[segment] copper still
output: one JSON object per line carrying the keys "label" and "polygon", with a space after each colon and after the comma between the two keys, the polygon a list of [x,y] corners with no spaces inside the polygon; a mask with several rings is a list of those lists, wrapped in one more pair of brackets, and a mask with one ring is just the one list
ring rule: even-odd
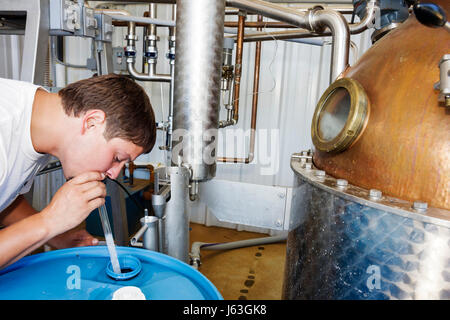
{"label": "copper still", "polygon": [[[438,100],[439,91],[433,87],[440,77],[439,62],[444,55],[450,53],[450,33],[442,28],[429,28],[419,23],[413,13],[407,20],[375,43],[355,64],[344,72],[341,77],[342,86],[360,93],[358,86],[364,88],[365,94],[359,95],[365,110],[344,110],[344,115],[351,114],[356,122],[352,127],[342,126],[347,133],[339,139],[319,141],[321,129],[316,123],[321,116],[316,113],[312,126],[313,141],[316,147],[313,157],[314,165],[335,177],[348,180],[350,184],[369,189],[377,189],[388,195],[410,201],[420,201],[427,202],[429,206],[449,210],[450,206],[450,109]],[[450,2],[443,0],[433,2],[439,4],[449,14]],[[338,102],[350,98],[341,92],[336,95]],[[325,95],[321,99],[323,103],[331,95]],[[348,136],[343,148],[337,148]]]}

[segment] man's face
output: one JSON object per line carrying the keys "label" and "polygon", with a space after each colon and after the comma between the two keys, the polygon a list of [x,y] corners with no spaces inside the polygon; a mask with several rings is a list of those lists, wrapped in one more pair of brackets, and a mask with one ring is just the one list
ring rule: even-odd
{"label": "man's face", "polygon": [[107,141],[103,134],[105,127],[105,122],[92,121],[88,121],[81,132],[72,139],[73,141],[70,146],[66,146],[66,151],[58,158],[61,162],[66,179],[72,178],[84,172],[91,171],[97,171],[105,174],[112,179],[116,179],[124,165],[129,161],[133,161],[143,152],[143,148],[121,138],[113,138]]}

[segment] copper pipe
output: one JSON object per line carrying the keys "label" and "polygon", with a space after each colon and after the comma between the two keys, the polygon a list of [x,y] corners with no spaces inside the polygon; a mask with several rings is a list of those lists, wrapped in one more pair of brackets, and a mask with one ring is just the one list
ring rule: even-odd
{"label": "copper pipe", "polygon": [[[124,21],[120,21],[114,20],[112,22],[113,26],[118,27],[128,27],[128,22]],[[136,22],[136,26],[141,27],[145,27],[150,25],[146,23]]]}
{"label": "copper pipe", "polygon": [[[249,153],[247,158],[218,158],[217,161],[220,162],[224,162],[243,163],[247,164],[252,162],[254,158],[255,140],[256,126],[258,103],[259,79],[260,71],[261,49],[261,41],[257,42],[256,41],[255,56],[254,79],[253,84],[252,110],[251,121],[250,144],[249,149]],[[258,22],[262,22],[262,16],[258,14]]]}
{"label": "copper pipe", "polygon": [[240,83],[242,67],[243,43],[244,38],[245,20],[245,15],[241,14],[238,20],[238,33],[236,43],[235,69],[234,87],[233,102],[233,119],[237,125],[239,118],[239,103],[240,87]]}
{"label": "copper pipe", "polygon": [[[149,31],[149,26],[147,25],[146,24],[143,28],[143,38],[142,36],[143,42],[143,47],[142,66],[142,73],[147,73],[146,66],[147,65],[146,61],[145,52],[147,44],[145,38],[148,35]],[[150,17],[150,15],[149,11],[145,11],[143,15],[143,17]]]}
{"label": "copper pipe", "polygon": [[[128,164],[129,176],[129,184],[130,186],[134,184],[134,171],[137,169],[145,169],[149,170],[150,174],[150,179],[151,179],[154,168],[153,166],[149,164],[147,165],[137,165],[132,161],[131,160]],[[123,172],[125,176],[125,166]]]}
{"label": "copper pipe", "polygon": [[134,183],[134,172],[135,166],[133,162],[131,162],[133,161],[129,162],[129,167],[128,165],[129,173],[129,184],[131,187]]}
{"label": "copper pipe", "polygon": [[[265,23],[257,22],[246,22],[245,25],[246,28],[299,28],[297,27],[286,23],[280,22],[263,22]],[[224,25],[226,27],[238,27],[239,23],[238,22],[234,22],[228,21],[230,22],[225,22]]]}

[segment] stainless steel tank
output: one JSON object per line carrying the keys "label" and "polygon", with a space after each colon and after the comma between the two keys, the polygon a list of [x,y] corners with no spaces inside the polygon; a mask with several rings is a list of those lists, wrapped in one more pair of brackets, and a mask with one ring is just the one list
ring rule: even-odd
{"label": "stainless steel tank", "polygon": [[315,168],[311,162],[311,152],[292,156],[291,166],[297,176],[297,185],[294,189],[289,236],[288,234],[283,294],[283,299],[450,299],[450,212],[444,209],[428,208],[421,202],[414,203],[387,196],[374,189],[368,190],[349,184],[346,180],[334,178],[323,171]]}
{"label": "stainless steel tank", "polygon": [[225,4],[225,0],[177,0],[176,43],[175,76],[173,142],[172,161],[174,165],[182,164],[188,166],[192,171],[191,181],[204,181],[214,177],[216,169],[216,152],[220,90]]}

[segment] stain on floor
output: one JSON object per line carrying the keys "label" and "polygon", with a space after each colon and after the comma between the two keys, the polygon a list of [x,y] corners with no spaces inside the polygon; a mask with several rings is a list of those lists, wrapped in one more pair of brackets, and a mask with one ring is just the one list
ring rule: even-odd
{"label": "stain on floor", "polygon": [[[225,300],[279,300],[282,296],[282,289],[286,249],[286,243],[277,243],[223,251],[215,251],[201,250],[201,265],[198,270],[209,279],[216,287],[222,295]],[[269,235],[257,233],[217,227],[207,227],[203,225],[191,223],[190,240],[191,243],[197,241],[214,243],[236,241],[240,240],[264,237]]]}

